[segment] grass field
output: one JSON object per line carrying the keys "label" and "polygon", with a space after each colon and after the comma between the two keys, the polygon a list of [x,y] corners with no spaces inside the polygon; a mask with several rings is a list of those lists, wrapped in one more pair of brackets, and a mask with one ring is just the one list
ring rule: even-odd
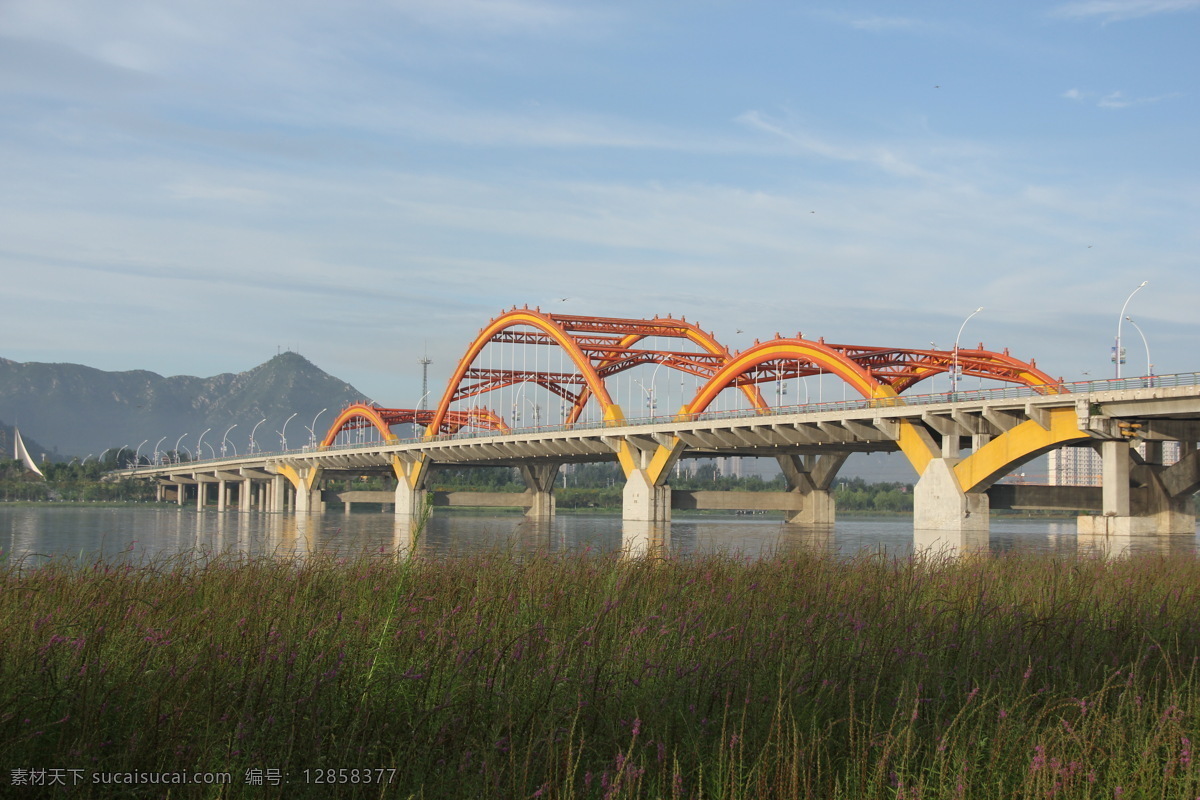
{"label": "grass field", "polygon": [[[593,554],[517,558],[506,553],[429,561],[376,552],[351,559],[279,560],[197,555],[144,567],[3,564],[0,576],[0,794],[35,797],[52,778],[75,787],[64,796],[546,798],[1191,798],[1200,797],[1197,661],[1200,656],[1200,562],[1187,555],[1112,561],[1016,554],[960,560],[863,556],[846,561],[798,552],[759,561],[716,557],[628,560]],[[227,785],[151,786],[149,773],[227,771]],[[100,784],[130,775],[142,784]]]}

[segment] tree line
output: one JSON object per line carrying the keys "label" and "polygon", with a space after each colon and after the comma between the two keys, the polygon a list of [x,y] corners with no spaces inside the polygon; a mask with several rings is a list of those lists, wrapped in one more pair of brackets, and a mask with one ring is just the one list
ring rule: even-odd
{"label": "tree line", "polygon": [[[142,480],[106,479],[107,472],[117,468],[119,453],[115,453],[102,460],[89,460],[86,464],[73,459],[70,463],[50,462],[39,465],[45,478],[27,470],[21,462],[16,460],[0,461],[0,501],[9,502],[27,501],[32,502],[142,502],[155,500],[155,488],[153,482]],[[130,451],[127,458],[132,461],[134,454]]]}

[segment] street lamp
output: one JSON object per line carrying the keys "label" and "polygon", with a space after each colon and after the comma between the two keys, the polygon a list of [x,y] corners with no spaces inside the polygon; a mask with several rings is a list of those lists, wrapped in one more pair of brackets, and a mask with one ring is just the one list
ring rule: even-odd
{"label": "street lamp", "polygon": [[1123,361],[1123,357],[1121,333],[1121,325],[1125,318],[1126,309],[1133,296],[1144,287],[1147,285],[1148,281],[1144,281],[1130,293],[1122,307],[1119,318],[1115,343],[1112,356],[1115,366],[1115,378],[1121,379],[1121,365]]}
{"label": "street lamp", "polygon": [[294,412],[285,422],[281,430],[277,432],[280,436],[281,444],[281,448],[285,453],[287,450],[286,429],[287,425],[299,412]]}
{"label": "street lamp", "polygon": [[180,460],[180,448],[182,440],[187,436],[186,432],[178,438],[174,449],[175,455],[175,463],[179,464]]}
{"label": "street lamp", "polygon": [[957,390],[958,382],[960,377],[959,372],[959,343],[963,329],[969,320],[974,316],[984,310],[983,307],[979,307],[965,319],[959,329],[955,339],[953,354],[953,364],[951,374],[951,392],[952,396]]}
{"label": "street lamp", "polygon": [[309,448],[315,447],[316,439],[315,431],[317,420],[328,408],[324,408],[316,414],[312,423],[313,424],[307,428],[310,434],[310,441]]}
{"label": "street lamp", "polygon": [[[528,380],[524,380],[521,384],[513,398],[512,405],[512,419],[514,423],[520,422],[522,418],[522,408],[521,401],[529,399],[524,397],[524,392],[528,384]],[[537,424],[537,417],[538,411],[535,406],[535,428]]]}
{"label": "street lamp", "polygon": [[655,395],[655,385],[652,381],[649,388],[638,379],[634,377],[633,382],[636,383],[643,392],[645,405],[648,411],[648,416],[654,416],[657,405]]}
{"label": "street lamp", "polygon": [[206,434],[211,431],[211,427],[206,429],[200,434],[197,445],[196,456],[197,460],[203,459],[203,453],[202,449],[203,443],[203,439]]}
{"label": "street lamp", "polygon": [[140,466],[140,449],[148,440],[148,438],[143,440],[143,442],[138,445],[135,452],[135,456],[134,467],[136,468]]}
{"label": "street lamp", "polygon": [[[659,362],[655,368],[651,375],[650,385],[649,389],[639,380],[635,378],[633,379],[645,394],[645,401],[649,412],[649,416],[653,417],[657,408],[656,391],[657,386],[656,382],[657,372],[662,367],[664,362]],[[669,390],[668,392],[668,402],[669,400]]]}
{"label": "street lamp", "polygon": [[[536,428],[540,426],[540,405],[535,402],[531,399],[527,397],[522,397],[523,402],[529,404],[532,410],[534,427]],[[514,406],[514,413],[515,421],[521,421],[521,406]]]}
{"label": "street lamp", "polygon": [[237,427],[237,422],[228,428],[225,433],[222,440],[221,449],[221,457],[224,458],[227,452],[227,438],[229,433],[233,428]]}
{"label": "street lamp", "polygon": [[1144,333],[1134,320],[1129,316],[1125,316],[1124,319],[1133,325],[1141,337],[1145,348],[1147,367],[1147,376],[1152,382],[1153,376],[1153,365],[1150,359],[1150,352],[1147,340]]}
{"label": "street lamp", "polygon": [[259,426],[267,420],[264,418],[257,423],[256,423],[252,430],[249,441],[249,453],[252,455],[255,451],[255,434]]}
{"label": "street lamp", "polygon": [[161,464],[160,458],[159,447],[162,441],[167,438],[164,434],[156,444],[154,450],[154,462],[156,466]]}
{"label": "street lamp", "polygon": [[[419,432],[423,434],[427,426],[421,423],[420,419],[424,416],[422,412],[426,411],[425,402],[432,390],[429,390],[424,393],[418,401],[413,410],[414,411],[413,420],[411,424],[411,432],[415,434]],[[358,443],[361,444],[365,441],[365,428],[358,428]]]}

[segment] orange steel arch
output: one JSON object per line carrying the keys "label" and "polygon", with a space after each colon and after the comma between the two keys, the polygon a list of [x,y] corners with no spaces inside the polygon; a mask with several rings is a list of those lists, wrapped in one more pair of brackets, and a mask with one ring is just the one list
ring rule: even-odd
{"label": "orange steel arch", "polygon": [[919,350],[831,344],[798,338],[775,338],[738,354],[711,379],[682,410],[685,415],[702,413],[723,389],[830,372],[842,378],[864,397],[870,399],[893,398],[920,381],[953,368],[956,362],[964,374],[1026,385],[1042,392],[1060,392],[1062,384],[1038,369],[1032,361],[1024,362],[1010,356],[1008,352],[996,353],[981,348],[969,350],[960,348],[956,356],[953,350]]}
{"label": "orange steel arch", "polygon": [[[778,338],[754,346],[737,354],[700,389],[691,402],[681,409],[682,414],[701,414],[726,387],[779,380],[783,378],[826,372],[839,376],[866,398],[894,397],[897,393],[891,386],[878,380],[871,372],[843,353],[822,343],[798,338]],[[773,362],[783,362],[784,367],[759,371],[760,367]],[[808,369],[799,369],[802,364]]]}
{"label": "orange steel arch", "polygon": [[[605,420],[618,421],[624,419],[620,409],[612,400],[595,369],[574,340],[550,315],[542,313],[539,309],[531,310],[527,309],[514,309],[492,320],[478,335],[461,358],[441,399],[426,433],[428,439],[446,431],[451,402],[464,397],[472,396],[529,379],[546,386],[536,373],[530,373],[530,377],[515,381],[513,374],[493,375],[485,388],[462,387],[463,380],[475,359],[487,344],[504,331],[519,326],[533,327],[561,347],[580,371],[587,387],[599,401]],[[496,341],[535,341],[527,337],[502,337]]]}
{"label": "orange steel arch", "polygon": [[[551,314],[529,308],[512,309],[491,320],[479,333],[457,365],[426,434],[432,436],[448,431],[452,402],[523,382],[537,384],[572,404],[565,422],[575,423],[589,400],[595,397],[607,422],[621,422],[625,416],[605,387],[605,378],[639,365],[656,363],[706,378],[713,376],[732,356],[713,336],[687,320],[670,318],[630,319]],[[495,342],[552,345],[560,346],[580,373],[545,373],[475,368],[474,363],[487,344]],[[636,344],[649,337],[663,337],[687,340],[701,348],[701,352],[635,348]],[[756,408],[767,408],[756,386],[749,384],[741,388]]]}
{"label": "orange steel arch", "polygon": [[[355,403],[343,410],[333,422],[321,444],[322,449],[331,446],[336,440],[337,435],[344,431],[370,427],[376,428],[386,441],[395,441],[399,438],[392,432],[391,427],[398,424],[413,423],[429,426],[432,422],[435,411],[424,409],[395,409],[383,408],[364,403]],[[468,426],[505,433],[510,429],[500,416],[485,408],[476,408],[466,412],[451,412],[446,421],[447,431],[453,433]]]}

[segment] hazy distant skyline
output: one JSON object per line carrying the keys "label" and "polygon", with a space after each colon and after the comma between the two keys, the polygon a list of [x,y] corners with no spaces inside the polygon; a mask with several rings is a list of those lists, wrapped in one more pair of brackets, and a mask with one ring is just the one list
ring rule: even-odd
{"label": "hazy distant skyline", "polygon": [[[422,352],[428,346],[431,385],[439,389],[480,326],[513,304],[602,316],[687,315],[736,350],[781,331],[853,344],[950,347],[961,323],[979,305],[962,342],[1004,348],[1067,380],[1112,375],[1108,354],[1125,297],[1147,279],[1127,311],[1146,334],[1158,373],[1198,370],[1197,82],[1200,0],[1113,0],[995,4],[844,2],[554,2],[550,0],[403,0],[363,2],[0,0],[0,268],[5,289],[0,357],[202,376],[250,369],[289,347],[388,406],[414,405],[420,397]],[[1143,341],[1127,326],[1128,376],[1144,372]]]}

